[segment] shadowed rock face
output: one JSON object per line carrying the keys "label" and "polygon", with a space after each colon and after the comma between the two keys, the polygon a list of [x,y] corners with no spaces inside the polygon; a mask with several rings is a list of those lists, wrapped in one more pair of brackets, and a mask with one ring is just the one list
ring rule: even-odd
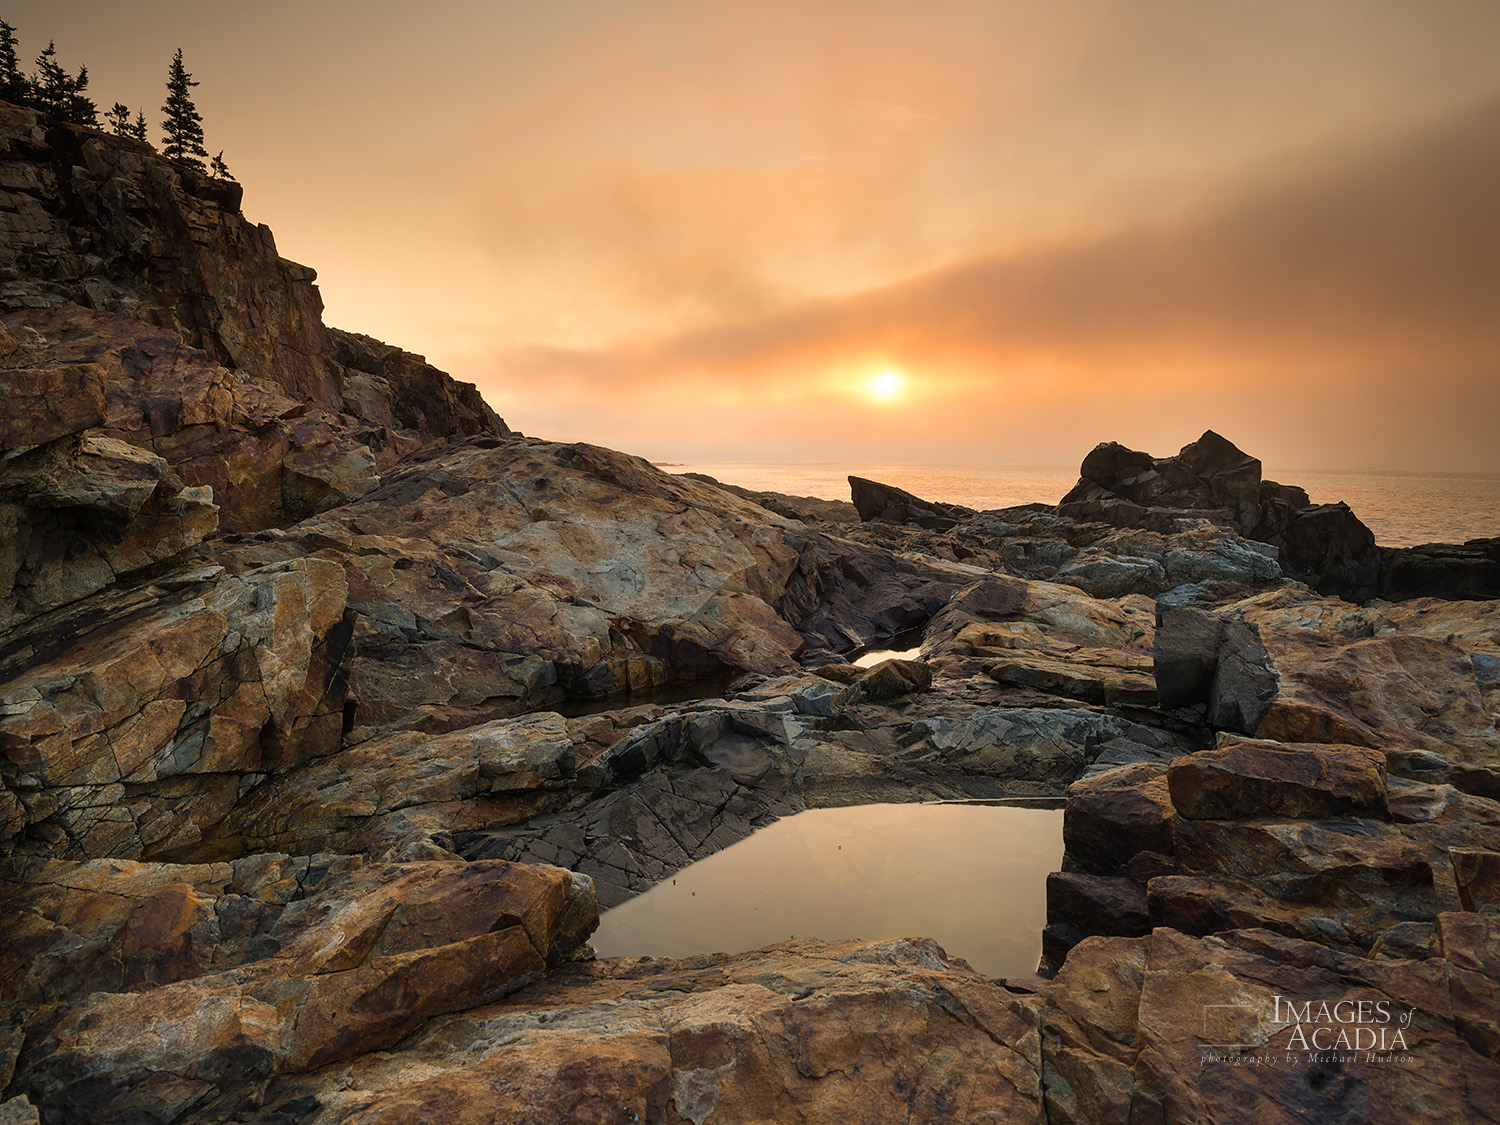
{"label": "shadowed rock face", "polygon": [[[1359,528],[1260,478],[1258,464],[1213,435],[1162,461],[1112,445],[1085,463],[1099,518],[1083,523],[1041,505],[975,515],[881,492],[885,523],[837,524],[848,512],[667,475],[634,456],[512,435],[475,393],[398,348],[321,326],[311,272],[277,258],[269,234],[239,218],[237,187],[180,173],[140,145],[0,106],[0,267],[0,633],[0,1122],[615,1121],[1078,1121],[1484,1120],[1500,1102],[1500,896],[1500,652],[1493,603],[1426,600],[1358,607],[1285,582],[1265,527],[1291,570],[1364,566]],[[1045,961],[1055,980],[989,981],[925,939],[801,941],[734,956],[587,961],[598,905],[619,902],[782,814],[851,802],[1066,796],[1066,856],[1049,881]],[[1204,1061],[1206,1035],[1281,1052],[1293,1031],[1276,997],[1398,1011],[1418,1066],[1301,1061],[1270,1071]],[[857,668],[843,654],[918,629],[921,658]],[[617,694],[696,683],[711,697],[667,704]],[[1464,560],[1430,549],[1422,562],[1467,575]],[[1208,1010],[1244,1017],[1209,1027]]]}

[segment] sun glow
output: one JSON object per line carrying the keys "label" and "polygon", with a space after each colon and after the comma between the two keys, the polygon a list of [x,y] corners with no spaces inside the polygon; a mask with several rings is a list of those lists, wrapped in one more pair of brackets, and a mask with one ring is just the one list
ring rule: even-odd
{"label": "sun glow", "polygon": [[881,402],[891,401],[903,390],[906,381],[904,376],[898,371],[891,369],[882,372],[872,377],[868,382],[866,386],[867,393],[873,398]]}

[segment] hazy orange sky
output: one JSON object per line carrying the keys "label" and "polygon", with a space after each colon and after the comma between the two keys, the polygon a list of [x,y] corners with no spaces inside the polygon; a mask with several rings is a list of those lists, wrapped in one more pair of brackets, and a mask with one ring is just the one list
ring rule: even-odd
{"label": "hazy orange sky", "polygon": [[317,268],[329,322],[404,346],[479,387],[512,426],[541,436],[597,442],[659,459],[914,460],[1075,463],[1099,440],[1116,440],[1163,455],[1212,427],[1276,467],[1500,469],[1500,4],[1490,0],[924,0],[681,0],[83,3],[0,2],[28,61],[53,37],[65,67],[88,64],[95,101],[145,107],[156,134],[167,62],[181,46],[209,137],[245,186],[245,215],[274,229],[282,254]]}

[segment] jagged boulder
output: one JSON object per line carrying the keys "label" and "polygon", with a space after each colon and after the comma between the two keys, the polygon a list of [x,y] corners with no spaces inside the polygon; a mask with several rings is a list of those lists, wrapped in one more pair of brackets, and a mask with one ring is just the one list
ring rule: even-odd
{"label": "jagged boulder", "polygon": [[1362,601],[1380,597],[1398,601],[1415,597],[1500,598],[1500,551],[1481,540],[1461,548],[1439,544],[1416,549],[1378,548],[1372,533],[1344,503],[1312,505],[1304,489],[1262,479],[1261,463],[1210,429],[1174,456],[1155,458],[1112,442],[1099,445],[1083,459],[1079,483],[1058,503],[1058,513],[1080,521],[1101,521],[1118,526],[1161,532],[1177,530],[1185,517],[1207,518],[1276,549],[1283,569],[1324,593]]}
{"label": "jagged boulder", "polygon": [[908,523],[931,529],[949,529],[966,517],[974,514],[973,510],[959,506],[926,501],[899,488],[851,475],[848,479],[851,490],[852,500],[861,520],[903,524]]}
{"label": "jagged boulder", "polygon": [[342,369],[340,409],[366,423],[390,431],[408,431],[423,439],[507,434],[509,430],[472,384],[457,382],[419,356],[365,335],[329,328],[332,358]]}
{"label": "jagged boulder", "polygon": [[1162,609],[1154,639],[1158,673],[1170,687],[1170,705],[1205,704],[1209,721],[1219,729],[1292,742],[1329,742],[1431,754],[1449,766],[1470,767],[1482,792],[1484,772],[1500,769],[1500,733],[1494,716],[1500,699],[1500,647],[1495,634],[1500,608],[1495,602],[1420,600],[1360,607],[1289,588],[1243,599],[1210,611],[1183,606]]}

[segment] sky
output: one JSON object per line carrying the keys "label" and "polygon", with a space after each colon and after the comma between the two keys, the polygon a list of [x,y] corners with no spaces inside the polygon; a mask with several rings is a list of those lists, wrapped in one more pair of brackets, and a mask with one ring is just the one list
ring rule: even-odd
{"label": "sky", "polygon": [[512,427],[544,438],[590,441],[661,460],[1073,462],[1106,439],[1165,455],[1212,427],[1273,468],[1500,470],[1500,5],[1490,0],[598,0],[72,2],[0,0],[28,60],[54,38],[64,67],[88,64],[94,100],[145,109],[156,133],[168,61],[182,48],[208,139],[245,187],[244,214],[273,228],[281,254],[317,269],[328,323],[400,345],[478,387]]}

